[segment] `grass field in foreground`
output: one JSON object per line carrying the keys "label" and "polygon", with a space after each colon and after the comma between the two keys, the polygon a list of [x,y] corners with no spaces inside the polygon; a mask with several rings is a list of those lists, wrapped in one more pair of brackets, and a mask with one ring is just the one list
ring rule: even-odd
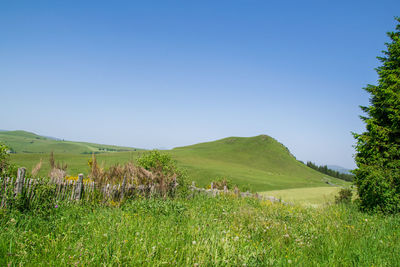
{"label": "grass field in foreground", "polygon": [[324,187],[302,188],[289,189],[281,190],[277,190],[261,192],[260,195],[273,196],[287,202],[299,204],[314,205],[319,205],[335,201],[334,200],[341,188],[337,187],[330,186],[332,187]]}
{"label": "grass field in foreground", "polygon": [[42,265],[57,266],[127,266],[286,266],[291,264],[295,266],[397,266],[400,261],[400,216],[391,216],[369,215],[360,212],[352,206],[329,206],[322,208],[311,208],[299,206],[287,206],[250,199],[238,199],[231,197],[222,197],[212,198],[200,196],[192,199],[180,200],[165,200],[149,199],[129,201],[120,207],[88,205],[81,205],[61,203],[46,216],[35,213],[0,210],[0,266],[38,266]]}
{"label": "grass field in foreground", "polygon": [[[348,185],[344,181],[330,177],[313,170],[295,159],[288,149],[271,137],[264,135],[253,137],[232,137],[210,142],[163,151],[177,160],[178,165],[188,170],[189,177],[200,186],[205,186],[219,178],[226,178],[240,186],[247,186],[253,191],[261,191],[297,188],[330,186],[326,184],[326,180],[337,185]],[[82,173],[87,174],[89,170],[87,163],[91,155],[72,153],[55,153],[55,159],[68,164],[68,174],[75,175]],[[50,169],[48,162],[49,154],[33,153],[12,154],[12,161],[18,165],[27,167],[29,171],[43,158],[43,165],[40,175],[47,175]],[[133,161],[143,152],[139,151],[102,153],[96,155],[99,163],[106,167],[113,164]]]}

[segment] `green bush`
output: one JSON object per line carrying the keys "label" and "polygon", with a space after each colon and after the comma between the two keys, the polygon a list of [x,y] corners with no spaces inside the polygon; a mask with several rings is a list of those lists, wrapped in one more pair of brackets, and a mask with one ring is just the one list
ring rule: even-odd
{"label": "green bush", "polygon": [[335,197],[335,201],[337,204],[344,203],[350,203],[352,199],[352,190],[347,188],[342,188],[338,193],[337,197],[336,195]]}
{"label": "green bush", "polygon": [[360,197],[359,202],[360,208],[365,211],[376,211],[386,213],[395,213],[400,212],[400,185],[392,186],[399,183],[400,172],[395,170],[372,167],[373,166],[365,166],[356,170],[355,169],[356,177],[355,182],[358,188],[358,193]]}
{"label": "green bush", "polygon": [[157,150],[152,150],[141,155],[137,160],[138,165],[154,173],[161,173],[167,177],[171,177],[176,175],[176,181],[178,185],[177,189],[173,192],[170,192],[170,196],[177,196],[186,197],[189,193],[189,185],[188,176],[186,170],[178,168],[176,161],[172,159],[169,154],[163,153]]}
{"label": "green bush", "polygon": [[13,150],[3,143],[0,142],[0,177],[16,177],[18,168],[15,164],[11,164],[10,161],[10,157],[9,153]]}

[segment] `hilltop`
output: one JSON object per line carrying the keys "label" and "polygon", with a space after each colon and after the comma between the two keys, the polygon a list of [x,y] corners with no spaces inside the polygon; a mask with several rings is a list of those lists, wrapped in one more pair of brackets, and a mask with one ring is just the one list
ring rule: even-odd
{"label": "hilltop", "polygon": [[11,148],[14,153],[48,153],[52,152],[57,153],[79,153],[83,154],[86,153],[90,154],[93,152],[111,152],[134,151],[136,150],[136,148],[107,145],[84,142],[65,141],[57,138],[38,135],[34,133],[18,130],[20,131],[0,131],[0,141],[3,142]]}

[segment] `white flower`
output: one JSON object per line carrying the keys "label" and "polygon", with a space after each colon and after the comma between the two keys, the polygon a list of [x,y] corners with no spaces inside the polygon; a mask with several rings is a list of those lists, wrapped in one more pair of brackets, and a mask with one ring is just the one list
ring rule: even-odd
{"label": "white flower", "polygon": [[192,244],[195,245],[196,245],[196,241],[192,241]]}

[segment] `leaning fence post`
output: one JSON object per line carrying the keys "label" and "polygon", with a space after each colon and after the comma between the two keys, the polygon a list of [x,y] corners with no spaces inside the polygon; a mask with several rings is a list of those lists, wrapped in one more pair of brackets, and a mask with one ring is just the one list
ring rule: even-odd
{"label": "leaning fence post", "polygon": [[21,194],[23,189],[24,183],[24,181],[26,170],[25,168],[18,168],[16,184],[15,191],[14,191],[16,196],[17,195]]}
{"label": "leaning fence post", "polygon": [[74,199],[76,200],[80,200],[82,198],[83,188],[83,174],[79,174],[78,176],[78,180],[75,186]]}

